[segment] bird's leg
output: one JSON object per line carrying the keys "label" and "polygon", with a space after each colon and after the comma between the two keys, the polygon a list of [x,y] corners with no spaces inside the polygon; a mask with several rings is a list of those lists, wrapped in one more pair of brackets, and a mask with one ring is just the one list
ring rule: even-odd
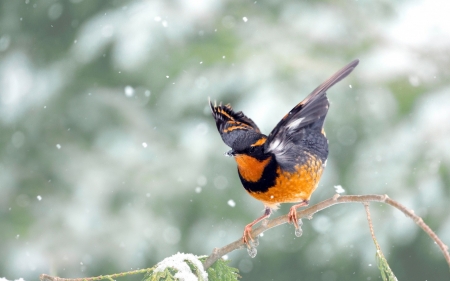
{"label": "bird's leg", "polygon": [[302,202],[291,207],[289,212],[288,215],[288,219],[289,223],[293,223],[296,229],[300,228],[299,227],[298,222],[297,213],[296,209],[300,207],[307,206],[308,206],[309,202],[309,200],[304,200]]}
{"label": "bird's leg", "polygon": [[267,207],[265,207],[265,211],[263,215],[252,222],[245,226],[243,236],[243,242],[249,246],[248,242],[250,241],[248,239],[249,237],[252,242],[253,240],[253,239],[251,235],[252,230],[252,226],[264,219],[270,216],[272,212],[271,208]]}

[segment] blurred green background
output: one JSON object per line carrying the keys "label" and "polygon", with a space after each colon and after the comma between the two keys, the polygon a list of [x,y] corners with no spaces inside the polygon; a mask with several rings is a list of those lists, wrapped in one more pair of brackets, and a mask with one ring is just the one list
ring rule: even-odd
{"label": "blurred green background", "polygon": [[[442,0],[378,1],[207,1],[105,1],[1,0],[0,9],[0,278],[36,280],[41,273],[70,277],[94,276],[148,267],[179,251],[202,255],[239,238],[245,225],[263,213],[263,205],[246,194],[239,181],[234,160],[223,156],[228,149],[220,138],[208,108],[207,99],[222,101],[248,114],[267,135],[288,111],[324,80],[354,58],[360,58],[360,64],[350,76],[329,91],[331,106],[326,123],[330,152],[327,168],[311,203],[316,203],[334,195],[334,185],[342,185],[347,194],[387,194],[412,209],[426,221],[446,243],[450,244],[450,29],[447,14],[450,3]],[[269,231],[261,238],[257,256],[252,260],[244,249],[228,255],[244,280],[381,280],[363,206],[359,204],[344,204],[327,209],[303,224],[304,236],[296,239],[292,225],[285,225]],[[381,204],[371,204],[375,234],[398,280],[449,280],[449,269],[436,245],[410,220],[398,211]],[[274,216],[285,214],[290,206],[286,204]]]}

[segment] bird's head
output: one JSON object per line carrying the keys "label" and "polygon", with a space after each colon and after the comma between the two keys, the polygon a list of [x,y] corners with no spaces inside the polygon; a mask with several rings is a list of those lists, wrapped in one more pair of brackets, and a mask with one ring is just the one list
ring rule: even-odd
{"label": "bird's head", "polygon": [[267,139],[265,135],[259,133],[253,132],[243,132],[241,131],[234,141],[232,145],[229,147],[233,148],[225,154],[231,156],[238,157],[244,155],[250,156],[259,160],[263,160],[267,158],[267,156],[264,152],[264,145]]}

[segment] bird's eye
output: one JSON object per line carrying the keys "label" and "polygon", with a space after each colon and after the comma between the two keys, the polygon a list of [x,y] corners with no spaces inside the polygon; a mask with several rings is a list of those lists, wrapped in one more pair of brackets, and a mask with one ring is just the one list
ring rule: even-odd
{"label": "bird's eye", "polygon": [[249,154],[250,152],[251,154],[255,152],[256,150],[257,149],[253,146],[251,146],[249,150]]}

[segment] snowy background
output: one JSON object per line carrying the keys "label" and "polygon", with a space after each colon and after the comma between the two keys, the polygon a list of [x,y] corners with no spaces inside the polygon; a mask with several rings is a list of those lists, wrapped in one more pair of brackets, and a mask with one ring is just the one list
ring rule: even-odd
{"label": "snowy background", "polygon": [[[221,140],[208,109],[207,99],[222,101],[248,114],[267,135],[285,113],[334,72],[355,58],[360,58],[360,64],[350,76],[329,91],[331,106],[326,123],[327,135],[330,141],[330,158],[320,186],[312,198],[312,204],[333,196],[335,185],[342,185],[347,194],[386,194],[416,211],[448,245],[450,238],[450,49],[449,2],[444,0],[384,1],[176,1],[91,1],[17,0],[0,3],[0,278],[36,280],[41,272],[66,277],[95,276],[151,266],[178,251],[202,255],[239,238],[245,225],[263,213],[263,205],[248,196],[238,180],[234,161],[222,155],[228,149]],[[245,280],[381,280],[363,206],[347,204],[333,207],[304,222],[302,238],[295,238],[293,226],[285,225],[269,231],[261,238],[257,256],[252,260],[244,249],[228,255]],[[372,204],[375,234],[398,280],[448,280],[448,267],[437,247],[415,224],[398,211],[380,204]],[[274,216],[285,214],[289,210],[286,204]]]}

